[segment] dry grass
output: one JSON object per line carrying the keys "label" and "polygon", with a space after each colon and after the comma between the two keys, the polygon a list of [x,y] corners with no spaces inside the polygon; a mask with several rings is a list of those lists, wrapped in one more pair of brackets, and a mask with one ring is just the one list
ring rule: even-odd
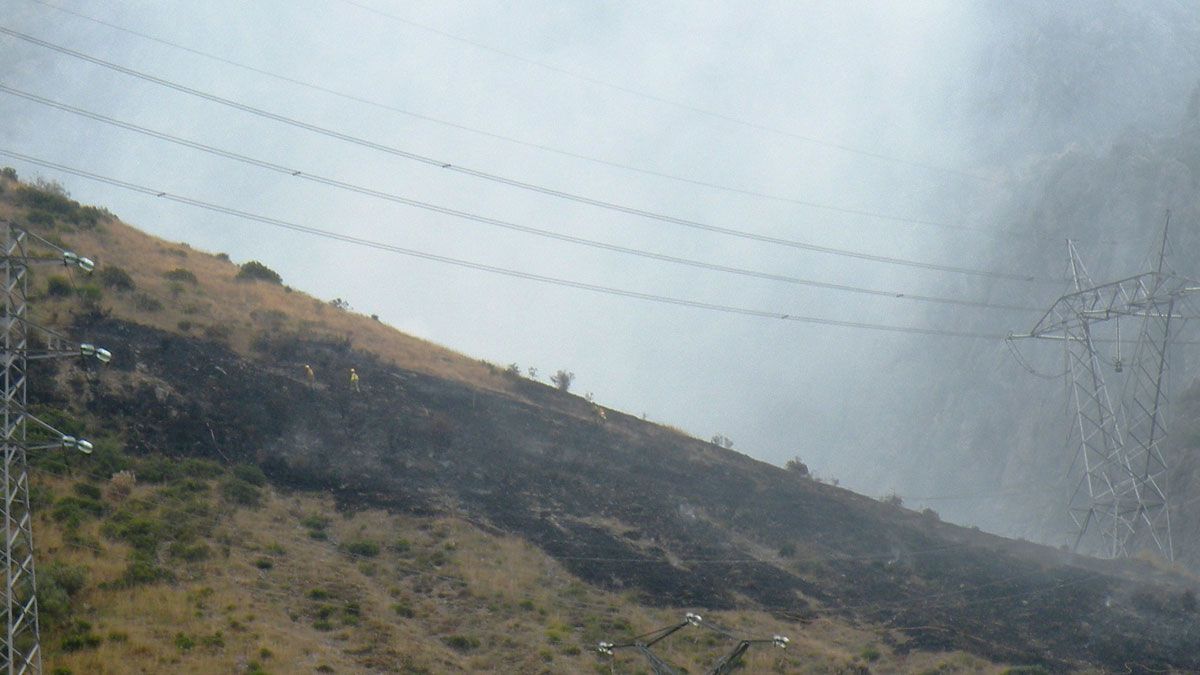
{"label": "dry grass", "polygon": [[[46,631],[46,669],[69,668],[72,673],[246,673],[252,661],[270,673],[315,673],[323,665],[338,673],[394,672],[403,673],[486,672],[529,673],[644,672],[640,655],[625,651],[610,659],[593,651],[598,640],[620,640],[679,620],[688,608],[651,608],[639,605],[633,596],[602,591],[579,581],[555,561],[519,539],[486,533],[465,521],[450,517],[416,517],[375,510],[340,513],[327,495],[316,493],[269,494],[261,508],[228,510],[207,541],[217,553],[208,561],[175,565],[177,580],[117,590],[102,589],[99,584],[119,578],[129,549],[105,540],[94,522],[82,531],[101,540],[100,550],[65,546],[57,522],[41,517],[37,532],[41,557],[88,567],[90,584],[76,600],[77,618],[87,620],[104,640],[97,648],[64,654],[52,629]],[[825,618],[800,626],[760,612],[717,612],[706,618],[747,636],[789,635],[793,642],[787,651],[755,645],[746,656],[746,673],[838,673],[868,664],[880,672],[996,673],[998,668],[963,654],[894,654],[884,646],[882,631]],[[689,627],[655,647],[658,654],[691,672],[701,672],[734,644],[710,632]],[[354,542],[378,543],[378,552],[354,553],[347,549]],[[138,485],[132,497],[155,501],[157,488]],[[38,478],[61,495],[69,489],[69,481]]]}

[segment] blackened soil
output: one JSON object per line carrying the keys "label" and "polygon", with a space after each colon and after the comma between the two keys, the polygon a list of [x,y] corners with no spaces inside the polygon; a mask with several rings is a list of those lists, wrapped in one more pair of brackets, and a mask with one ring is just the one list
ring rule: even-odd
{"label": "blackened soil", "polygon": [[[1122,672],[1200,671],[1200,616],[1186,608],[1183,581],[1161,576],[1153,581],[1132,565],[1078,559],[1056,551],[960,528],[823,484],[610,410],[604,422],[586,401],[531,382],[517,381],[518,395],[494,393],[383,364],[343,345],[281,339],[249,361],[220,346],[117,321],[89,325],[89,337],[116,350],[117,384],[86,398],[91,413],[116,419],[129,430],[132,449],[258,463],[279,483],[334,491],[346,504],[367,504],[420,512],[455,511],[483,524],[527,538],[588,582],[607,588],[638,590],[647,602],[701,608],[761,607],[795,619],[826,612],[895,628],[902,649],[964,649],[992,659],[1068,670],[1087,664]],[[303,380],[302,363],[311,363],[319,379],[314,389]],[[349,390],[349,367],[362,373],[362,392]]]}

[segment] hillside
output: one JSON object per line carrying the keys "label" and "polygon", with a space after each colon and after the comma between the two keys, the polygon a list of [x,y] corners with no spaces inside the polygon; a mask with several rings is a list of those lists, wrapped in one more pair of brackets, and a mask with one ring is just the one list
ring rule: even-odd
{"label": "hillside", "polygon": [[[749,672],[1002,672],[1005,664],[1058,670],[1185,671],[1197,667],[1196,580],[1140,561],[1102,562],[942,523],[932,511],[916,513],[809,479],[585,400],[420,340],[286,287],[259,268],[149,237],[99,210],[78,206],[49,186],[31,187],[3,178],[0,214],[97,260],[96,277],[71,281],[40,272],[34,284],[38,317],[115,351],[110,368],[39,368],[32,393],[44,415],[101,441],[93,458],[37,457],[40,565],[58,588],[59,613],[47,625],[48,665],[76,672],[162,672],[167,663],[173,672],[586,672],[645,667],[630,653],[612,663],[591,651],[598,640],[621,641],[698,611],[746,636],[790,635],[792,649],[753,648]],[[731,645],[699,631],[664,642],[663,655],[697,673]],[[352,366],[362,375],[362,391],[351,390],[347,375]],[[305,363],[317,372],[313,386],[305,380]],[[259,270],[258,278],[237,279],[244,269]]]}

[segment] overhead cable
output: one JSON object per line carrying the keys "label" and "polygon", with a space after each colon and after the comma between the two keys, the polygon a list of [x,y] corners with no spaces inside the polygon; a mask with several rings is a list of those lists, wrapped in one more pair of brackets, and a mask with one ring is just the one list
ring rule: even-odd
{"label": "overhead cable", "polygon": [[887,162],[904,165],[989,183],[1000,183],[996,179],[960,170],[864,149],[807,135],[786,131],[703,108],[692,104],[676,101],[654,94],[611,82],[523,56],[398,16],[353,0],[340,1],[394,21],[440,35],[446,38],[599,86],[623,92],[635,96],[748,128],[794,139],[807,143]]}
{"label": "overhead cable", "polygon": [[858,287],[850,285],[818,281],[701,261],[643,250],[528,226],[425,202],[343,181],[298,170],[119,120],[9,87],[0,82],[0,91],[66,112],[172,143],[293,177],[441,214],[534,235],[640,257],[720,272],[806,286],[912,301],[1017,311],[1043,311],[1038,307],[915,294]]}
{"label": "overhead cable", "polygon": [[1007,336],[999,334],[847,321],[815,317],[678,298],[587,283],[494,266],[397,246],[244,211],[183,196],[40,159],[10,150],[0,149],[0,154],[32,164],[158,198],[265,224],[351,244],[388,252],[501,275],[598,293],[725,313],[811,324],[900,333],[988,340],[1002,340]]}
{"label": "overhead cable", "polygon": [[394,105],[264,69],[132,29],[42,0],[28,1],[149,41],[273,79],[423,121],[534,149],[645,175],[725,192],[834,212],[908,224],[928,226],[992,237],[1018,236],[1061,241],[1061,237],[1031,232],[996,231],[989,229],[930,219],[910,217],[888,213],[829,204],[681,176],[666,172],[600,158],[473,127],[405,109]]}
{"label": "overhead cable", "polygon": [[597,199],[466,167],[305,122],[225,98],[135,70],[1,26],[0,33],[149,82],[267,119],[339,140],[442,169],[525,190],[609,210],[711,232],[793,248],[881,263],[974,276],[1029,282],[1060,284],[1061,280],[1011,273],[960,267],[846,250],[709,224]]}

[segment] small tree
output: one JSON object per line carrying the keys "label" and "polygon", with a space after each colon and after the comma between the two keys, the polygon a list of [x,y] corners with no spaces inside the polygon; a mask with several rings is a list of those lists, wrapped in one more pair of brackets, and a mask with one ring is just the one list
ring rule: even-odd
{"label": "small tree", "polygon": [[575,373],[560,369],[550,377],[551,382],[561,391],[568,392],[575,377]]}
{"label": "small tree", "polygon": [[787,461],[785,468],[799,475],[800,477],[807,478],[811,477],[810,471],[806,464],[797,457]]}
{"label": "small tree", "polygon": [[726,449],[732,449],[734,444],[732,440],[722,434],[715,434],[710,440],[713,444]]}
{"label": "small tree", "polygon": [[261,280],[276,284],[282,284],[282,279],[280,275],[259,261],[250,261],[240,266],[240,269],[236,276],[237,280]]}

